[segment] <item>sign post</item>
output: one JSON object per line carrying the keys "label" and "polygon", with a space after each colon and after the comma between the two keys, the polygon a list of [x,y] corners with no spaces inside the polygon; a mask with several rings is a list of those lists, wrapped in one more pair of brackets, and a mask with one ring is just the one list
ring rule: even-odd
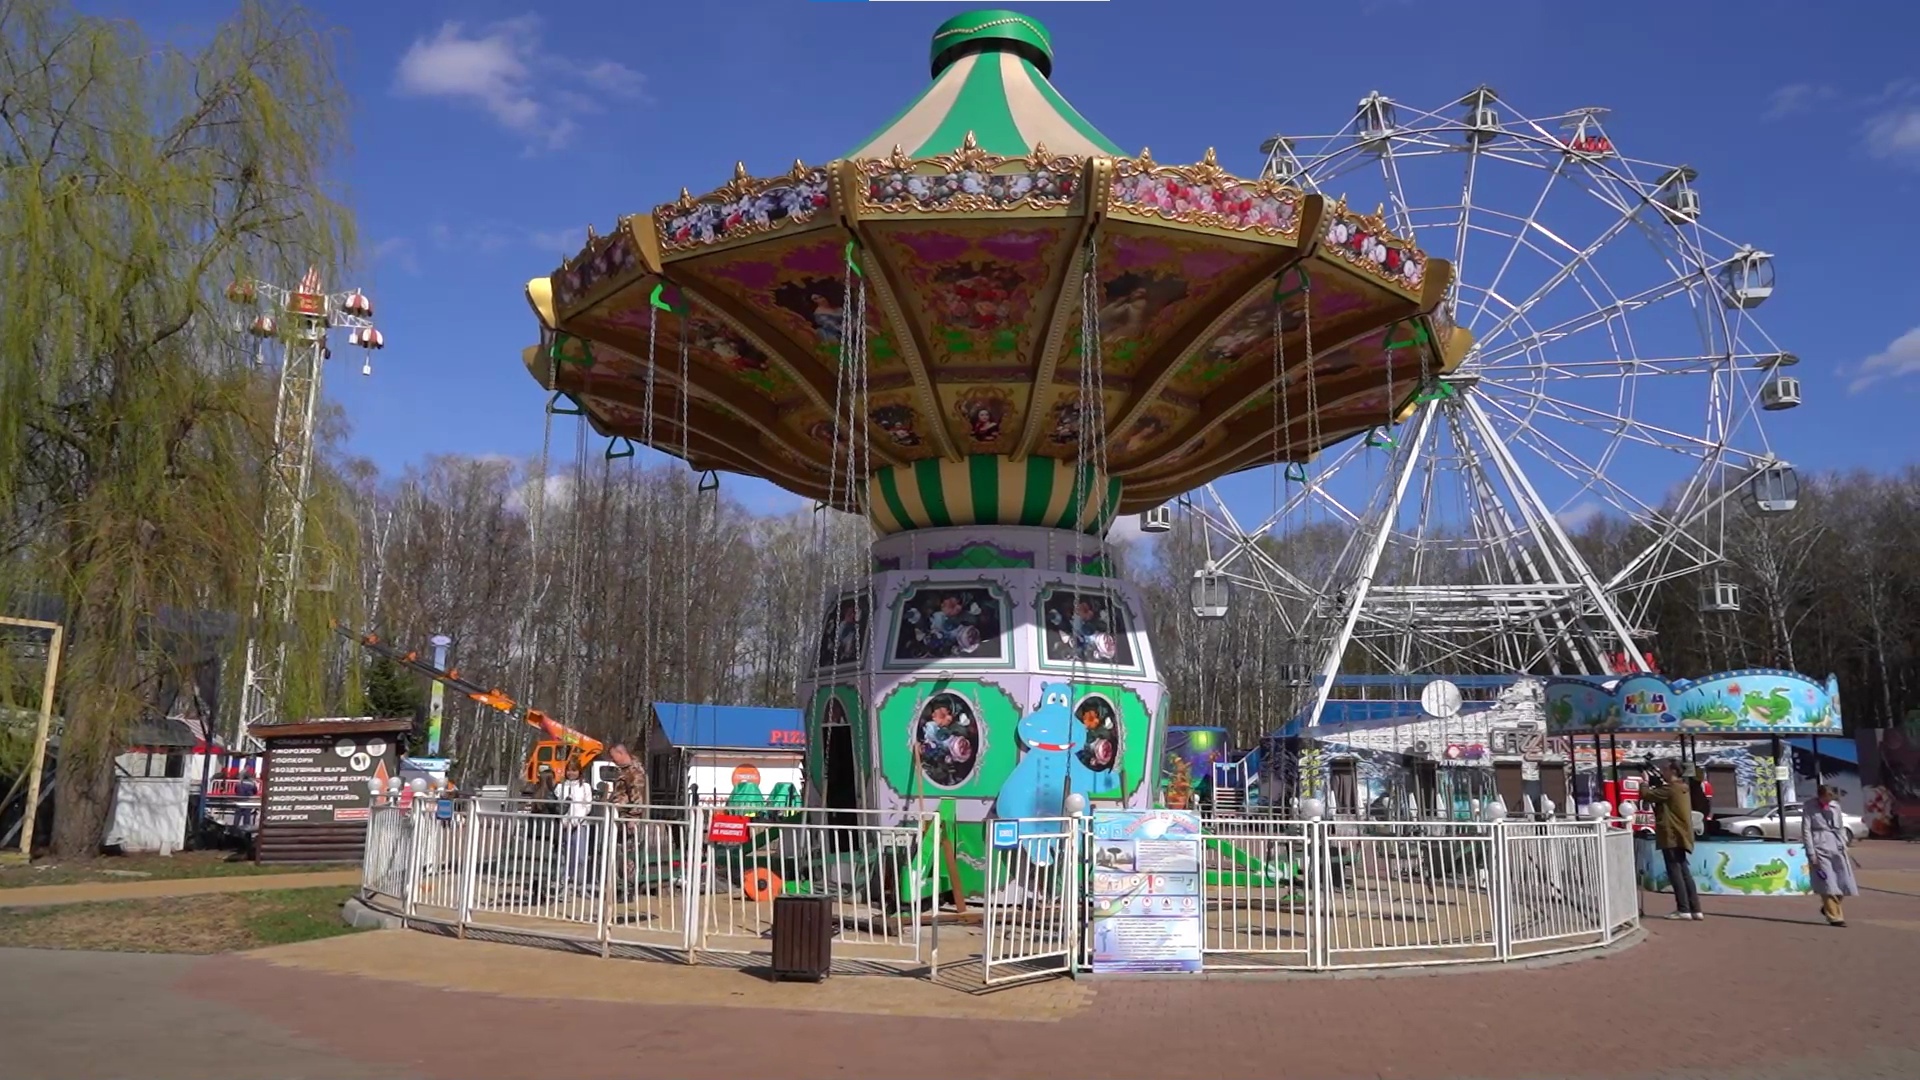
{"label": "sign post", "polygon": [[1202,828],[1198,813],[1181,810],[1099,810],[1093,816],[1091,826],[1093,840],[1091,905],[1092,973],[1200,972],[1203,960]]}

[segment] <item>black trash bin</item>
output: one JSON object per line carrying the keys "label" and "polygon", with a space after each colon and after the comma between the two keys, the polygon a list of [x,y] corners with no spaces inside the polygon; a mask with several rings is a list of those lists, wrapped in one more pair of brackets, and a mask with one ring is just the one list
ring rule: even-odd
{"label": "black trash bin", "polygon": [[826,978],[830,971],[833,924],[832,899],[826,896],[784,895],[774,898],[773,909],[771,976],[774,980],[793,979],[818,982]]}

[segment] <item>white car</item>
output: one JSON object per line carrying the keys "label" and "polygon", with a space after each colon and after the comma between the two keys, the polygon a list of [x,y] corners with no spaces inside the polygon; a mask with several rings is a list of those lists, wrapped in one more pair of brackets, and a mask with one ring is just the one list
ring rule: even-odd
{"label": "white car", "polygon": [[[1753,838],[1781,839],[1781,811],[1777,808],[1747,812],[1718,818],[1718,822],[1722,830],[1730,834]],[[1842,818],[1850,843],[1868,836],[1868,830],[1863,818],[1843,811]],[[1786,840],[1801,839],[1802,826],[1800,806],[1792,806],[1786,810]]]}

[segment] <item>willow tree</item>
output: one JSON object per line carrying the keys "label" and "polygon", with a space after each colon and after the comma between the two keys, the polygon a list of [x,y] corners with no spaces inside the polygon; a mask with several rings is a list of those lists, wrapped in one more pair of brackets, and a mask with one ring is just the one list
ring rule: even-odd
{"label": "willow tree", "polygon": [[[344,104],[325,36],[297,10],[249,2],[191,51],[147,37],[136,24],[84,16],[51,0],[0,0],[0,465],[0,604],[10,607],[52,594],[73,632],[59,696],[63,715],[53,848],[69,856],[97,851],[110,807],[114,756],[124,748],[126,725],[151,705],[153,683],[170,655],[161,629],[173,613],[214,611],[245,619],[254,603],[264,463],[272,449],[272,372],[258,363],[225,296],[231,283],[247,278],[293,281],[311,263],[325,275],[342,265],[353,245],[350,216],[328,191],[328,169],[342,148]],[[324,598],[310,595],[295,628],[285,709],[297,713],[320,705]],[[324,491],[308,521],[310,578],[326,581],[341,544],[340,515]]]}

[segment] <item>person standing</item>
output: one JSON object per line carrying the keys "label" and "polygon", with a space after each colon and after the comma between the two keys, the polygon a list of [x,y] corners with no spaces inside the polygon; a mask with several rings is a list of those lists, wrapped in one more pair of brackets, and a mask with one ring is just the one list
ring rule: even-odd
{"label": "person standing", "polygon": [[615,827],[622,845],[616,858],[619,895],[630,897],[636,890],[639,861],[651,854],[642,850],[645,843],[653,834],[635,821],[647,815],[648,793],[647,777],[627,746],[623,743],[612,746],[608,755],[617,770],[612,786],[611,800],[620,821]]}
{"label": "person standing", "polygon": [[1803,843],[1806,848],[1813,891],[1821,898],[1821,913],[1832,927],[1845,927],[1842,898],[1858,894],[1843,812],[1837,801],[1837,791],[1831,786],[1821,784],[1815,797],[1803,805]]}
{"label": "person standing", "polygon": [[647,779],[644,772],[625,744],[615,744],[609,752],[609,757],[617,770],[613,785],[612,802],[619,808],[623,817],[641,816],[648,803],[648,788]]}
{"label": "person standing", "polygon": [[563,886],[580,887],[584,884],[591,836],[589,817],[594,799],[591,786],[582,778],[579,765],[570,761],[566,767],[564,781],[555,789],[555,798],[562,809],[561,826],[563,837],[564,860],[562,880]]}
{"label": "person standing", "polygon": [[1667,762],[1663,771],[1652,774],[1640,794],[1643,801],[1654,808],[1656,846],[1661,852],[1676,901],[1676,912],[1665,917],[1670,920],[1703,920],[1697,888],[1689,862],[1694,845],[1691,799],[1687,784],[1680,778],[1678,767],[1672,762]]}

